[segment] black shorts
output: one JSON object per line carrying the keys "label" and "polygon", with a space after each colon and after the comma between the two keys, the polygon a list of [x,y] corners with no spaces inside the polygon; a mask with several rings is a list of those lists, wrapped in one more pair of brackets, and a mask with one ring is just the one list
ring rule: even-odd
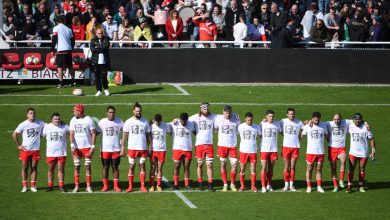
{"label": "black shorts", "polygon": [[56,55],[56,63],[57,67],[62,68],[69,68],[73,66],[72,61],[72,56],[70,52],[68,53],[61,53]]}

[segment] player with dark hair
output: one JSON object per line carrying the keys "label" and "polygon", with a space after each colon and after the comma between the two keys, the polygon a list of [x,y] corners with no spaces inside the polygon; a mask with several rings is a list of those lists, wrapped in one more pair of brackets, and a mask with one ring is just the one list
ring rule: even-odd
{"label": "player with dark hair", "polygon": [[[33,192],[37,192],[36,184],[37,176],[37,171],[38,163],[40,159],[40,138],[42,131],[45,124],[43,121],[36,119],[36,112],[34,108],[27,108],[27,119],[18,125],[14,132],[12,136],[17,148],[20,150],[19,158],[22,162],[22,172],[21,170],[22,184],[23,188],[22,188],[21,192],[27,192],[28,171],[29,167],[31,171],[30,190]],[[19,136],[22,132],[22,144],[19,140]]]}
{"label": "player with dark hair", "polygon": [[133,108],[133,116],[125,121],[121,143],[121,156],[125,156],[125,145],[127,139],[128,145],[128,150],[127,154],[129,162],[129,166],[128,177],[129,184],[128,188],[126,192],[133,192],[133,185],[134,175],[136,164],[136,159],[139,158],[140,173],[139,173],[141,185],[140,192],[148,192],[148,190],[145,186],[145,176],[146,174],[145,163],[148,156],[148,148],[151,142],[151,131],[150,126],[147,120],[142,117],[142,107],[137,101]]}
{"label": "player with dark hair", "polygon": [[107,106],[106,113],[107,117],[100,120],[98,124],[102,132],[102,137],[101,156],[103,167],[102,173],[103,179],[103,187],[100,191],[105,192],[109,190],[108,183],[109,170],[111,166],[113,171],[113,176],[114,190],[117,192],[121,192],[119,185],[119,174],[120,154],[121,150],[120,143],[120,134],[123,128],[123,121],[119,118],[116,117],[116,110],[114,106]]}

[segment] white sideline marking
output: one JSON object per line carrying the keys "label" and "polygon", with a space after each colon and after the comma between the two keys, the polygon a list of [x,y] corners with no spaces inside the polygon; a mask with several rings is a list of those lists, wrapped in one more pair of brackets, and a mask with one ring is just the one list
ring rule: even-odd
{"label": "white sideline marking", "polygon": [[[192,209],[196,209],[197,207],[186,197],[179,191],[171,191],[173,192],[188,206]],[[164,184],[168,187],[171,187],[171,185],[165,176],[162,176],[162,180]]]}
{"label": "white sideline marking", "polygon": [[[43,94],[0,94],[0,97],[75,97],[75,95],[67,95],[55,94],[51,95]],[[143,93],[137,94],[139,93],[135,93],[131,94],[111,94],[111,96],[182,96],[187,94],[181,93],[177,94],[173,93],[169,93],[153,94],[154,93],[148,94]],[[96,95],[91,94],[90,95],[76,96],[79,97],[93,97]]]}
{"label": "white sideline marking", "polygon": [[192,94],[189,93],[183,88],[178,84],[169,84],[173,86],[181,92],[182,92],[183,95],[187,95],[187,96]]}
{"label": "white sideline marking", "polygon": [[[233,106],[386,106],[384,107],[390,106],[390,103],[218,103],[209,103],[215,105],[224,105],[228,104]],[[28,103],[30,104],[23,103],[19,104],[13,103],[1,103],[0,106],[73,106],[80,103]],[[156,103],[158,102],[144,103],[141,102],[142,105],[176,105],[174,106],[183,105],[197,105],[201,104],[197,102],[188,102],[186,103],[174,102]],[[89,106],[96,106],[119,105],[124,105],[129,106],[133,104],[127,102],[119,103],[110,103],[87,103],[82,105]]]}
{"label": "white sideline marking", "polygon": [[368,84],[346,83],[220,83],[207,82],[203,83],[178,83],[179,85],[184,86],[195,86],[193,87],[202,86],[206,87],[211,86],[283,86],[288,87],[293,86],[314,87],[390,87],[390,84]]}

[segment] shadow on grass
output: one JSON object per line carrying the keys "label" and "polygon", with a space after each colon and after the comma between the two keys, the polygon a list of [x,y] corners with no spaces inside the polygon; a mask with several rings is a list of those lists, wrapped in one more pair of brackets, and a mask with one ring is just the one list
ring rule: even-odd
{"label": "shadow on grass", "polygon": [[138,94],[150,92],[157,92],[162,90],[165,88],[159,87],[150,87],[152,88],[147,88],[131,90],[124,91],[112,93],[115,94]]}
{"label": "shadow on grass", "polygon": [[31,87],[28,88],[20,86],[21,87],[5,88],[1,88],[0,86],[0,94],[18,93],[29,92],[43,91],[46,90],[51,89],[48,87],[35,87],[31,88]]}

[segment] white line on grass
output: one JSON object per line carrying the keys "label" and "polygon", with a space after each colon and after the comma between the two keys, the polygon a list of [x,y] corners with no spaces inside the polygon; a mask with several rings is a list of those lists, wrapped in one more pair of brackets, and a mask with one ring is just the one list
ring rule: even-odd
{"label": "white line on grass", "polygon": [[182,92],[183,95],[191,95],[191,94],[187,92],[187,91],[178,84],[169,84],[173,86],[181,92]]}
{"label": "white line on grass", "polygon": [[[225,105],[227,104],[235,106],[300,106],[357,106],[390,106],[390,103],[221,103],[215,102],[217,103],[209,103],[215,105]],[[18,103],[20,104],[14,103],[1,103],[0,106],[72,106],[80,103]],[[141,102],[142,105],[161,105],[159,106],[167,105],[171,105],[175,106],[182,105],[199,105],[199,102],[188,102],[184,103],[178,102],[157,102],[143,103]],[[88,106],[97,106],[118,105],[125,105],[129,106],[133,104],[128,102],[114,103],[88,103],[82,104]]]}
{"label": "white line on grass", "polygon": [[[196,209],[197,207],[186,197],[179,191],[173,191],[184,203],[192,209]],[[171,187],[171,185],[165,176],[163,176],[162,179],[163,183],[168,187]]]}
{"label": "white line on grass", "polygon": [[[50,95],[48,94],[0,94],[0,97],[75,97],[75,95],[55,94]],[[179,94],[173,93],[162,93],[158,94],[150,93],[135,93],[131,94],[111,94],[111,96],[181,96],[186,95],[188,94],[180,93]],[[93,97],[96,95],[84,95],[80,97]]]}

